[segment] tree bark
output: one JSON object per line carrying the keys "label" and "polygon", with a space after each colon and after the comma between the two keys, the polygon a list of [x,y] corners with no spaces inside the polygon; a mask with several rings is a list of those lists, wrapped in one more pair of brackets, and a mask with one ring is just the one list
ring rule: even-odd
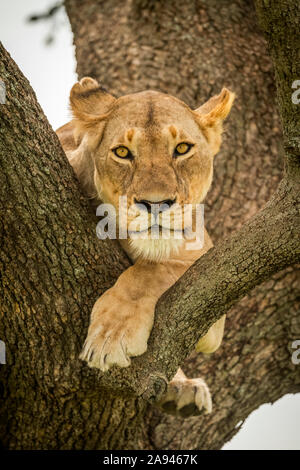
{"label": "tree bark", "polygon": [[[74,35],[79,79],[85,75],[92,75],[116,95],[151,88],[173,94],[195,107],[209,96],[219,91],[224,85],[236,92],[237,96],[220,153],[217,158],[213,186],[207,198],[205,217],[209,232],[215,242],[239,228],[267,202],[281,179],[283,147],[277,108],[272,66],[263,35],[259,29],[253,3],[244,0],[226,1],[191,1],[184,5],[180,1],[166,2],[145,1],[123,2],[87,1],[66,0],[66,6]],[[227,374],[215,377],[215,366],[221,361],[218,371],[226,371],[227,358],[238,357],[244,344],[252,340],[247,356],[241,355],[237,373],[242,371],[245,384],[243,388],[244,400],[236,400],[234,392],[227,399],[233,409],[228,418],[228,407],[220,404],[227,401],[222,394],[219,401],[214,391],[214,400],[219,402],[213,417],[215,425],[213,434],[202,432],[203,420],[198,418],[184,423],[165,416],[155,420],[152,429],[159,423],[160,432],[149,433],[159,437],[151,444],[163,447],[167,443],[171,446],[198,445],[204,447],[220,447],[236,432],[235,425],[262,403],[275,400],[284,394],[281,386],[269,393],[270,384],[282,376],[282,367],[271,367],[268,339],[263,343],[260,339],[270,336],[255,325],[267,317],[269,329],[276,331],[276,323],[292,322],[291,308],[294,313],[293,328],[286,328],[286,336],[279,334],[271,343],[280,350],[289,371],[291,365],[289,345],[300,334],[295,312],[299,311],[299,274],[295,269],[278,276],[256,289],[231,310],[227,321],[226,334],[221,350],[205,361],[198,354],[185,363],[185,368],[193,377],[202,374],[214,389],[214,384],[223,383]],[[295,42],[297,33],[280,13],[285,2],[268,2],[265,13],[266,19],[275,17],[282,32],[280,36],[287,58],[297,49]],[[265,362],[269,360],[271,373],[266,374],[263,389],[260,374],[254,367],[250,375],[248,369],[257,350],[265,351]],[[298,60],[294,57],[293,73],[289,71],[285,83],[286,91],[291,95],[291,85],[296,76]],[[296,5],[291,4],[295,26],[299,14]],[[226,423],[227,435],[218,424],[219,419]],[[290,32],[287,43],[283,40],[287,28]],[[252,381],[251,390],[246,392],[250,376]],[[280,318],[270,314],[277,309]],[[205,423],[210,427],[210,418],[205,418]],[[215,386],[219,396],[221,386]],[[259,385],[260,396],[255,393]]]}
{"label": "tree bark", "polygon": [[[27,82],[2,48],[0,76],[7,83],[8,99],[0,117],[1,197],[3,215],[1,219],[2,252],[0,258],[2,278],[2,318],[0,336],[7,344],[8,365],[1,368],[2,398],[0,428],[3,444],[10,448],[107,448],[220,448],[238,429],[235,425],[262,403],[275,400],[284,394],[299,391],[299,370],[291,361],[290,343],[299,336],[300,328],[295,301],[297,276],[292,267],[280,272],[246,298],[230,313],[224,347],[208,361],[194,354],[185,365],[191,375],[204,375],[213,392],[215,407],[212,416],[182,421],[163,415],[148,404],[163,393],[166,381],[192,350],[200,335],[240,297],[272,274],[297,261],[299,252],[295,236],[299,221],[296,200],[297,148],[286,153],[296,170],[288,171],[280,187],[264,210],[246,224],[241,225],[267,201],[280,177],[274,161],[278,162],[279,132],[278,118],[267,99],[273,87],[269,60],[264,49],[264,40],[255,25],[253,11],[243,2],[217,2],[226,18],[215,15],[217,6],[215,2],[192,2],[178,10],[177,2],[120,2],[105,2],[68,0],[66,4],[76,43],[79,75],[103,76],[102,83],[117,94],[151,87],[172,93],[195,105],[216,87],[229,86],[241,96],[216,171],[216,182],[209,200],[210,214],[207,218],[210,232],[217,239],[241,227],[240,231],[224,241],[202,259],[160,300],[156,313],[156,324],[145,355],[135,360],[130,368],[103,375],[86,367],[76,359],[85,335],[92,304],[130,263],[115,242],[98,242],[94,234],[95,221],[79,191],[63,152],[38,106]],[[242,83],[237,70],[241,65],[248,64],[250,76]],[[295,137],[289,125],[284,126],[289,148]],[[279,23],[283,29],[294,20],[281,14]],[[239,48],[233,53],[231,43],[238,40]],[[285,124],[291,115],[282,113]],[[261,17],[267,13],[259,4]],[[199,83],[200,71],[206,82]],[[283,93],[281,109],[287,99]],[[240,56],[244,46],[246,57]],[[259,89],[262,82],[267,90]]]}

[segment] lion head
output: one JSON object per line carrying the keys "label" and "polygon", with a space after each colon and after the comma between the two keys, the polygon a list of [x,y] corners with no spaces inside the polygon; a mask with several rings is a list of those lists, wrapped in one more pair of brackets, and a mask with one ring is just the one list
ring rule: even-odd
{"label": "lion head", "polygon": [[[220,148],[223,121],[230,111],[235,95],[224,88],[220,94],[212,98],[195,111],[175,97],[155,91],[146,91],[115,98],[100,86],[94,79],[86,77],[74,85],[70,94],[70,102],[73,115],[72,130],[76,146],[67,153],[78,177],[88,194],[119,209],[121,196],[126,196],[127,222],[128,228],[139,216],[139,229],[130,231],[136,234],[129,242],[137,255],[150,259],[166,257],[184,242],[174,235],[182,230],[182,220],[177,216],[186,203],[194,205],[203,201],[210,187],[213,173],[213,158]],[[157,205],[164,208],[158,214],[157,224],[160,228],[160,235],[164,230],[163,217],[171,213],[171,224],[168,228],[171,235],[167,240],[162,236],[152,240],[145,236],[153,225],[153,210]]]}

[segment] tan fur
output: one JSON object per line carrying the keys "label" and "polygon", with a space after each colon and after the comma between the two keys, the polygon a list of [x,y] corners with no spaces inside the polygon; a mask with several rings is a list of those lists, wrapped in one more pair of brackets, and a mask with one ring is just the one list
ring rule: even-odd
{"label": "tan fur", "polygon": [[[194,205],[203,201],[211,185],[213,170],[213,158],[219,149],[221,141],[222,122],[230,111],[234,97],[233,93],[225,89],[196,110],[190,109],[186,104],[171,96],[159,92],[147,91],[121,97],[116,99],[100,87],[96,80],[86,77],[72,87],[70,101],[74,119],[56,132],[85,192],[89,196],[118,207],[119,196],[127,195],[128,208],[136,202],[145,200],[154,203],[166,200],[176,201],[171,217],[172,228],[177,230],[180,223],[176,210],[189,203]],[[124,272],[113,287],[98,299],[93,308],[88,334],[81,356],[90,366],[99,368],[104,371],[115,365],[125,367],[130,364],[130,357],[140,355],[146,351],[148,338],[153,324],[154,309],[158,299],[195,261],[213,246],[205,230],[204,247],[196,251],[187,251],[187,240],[175,240],[175,231],[171,240],[119,240],[135,264]],[[215,324],[198,344],[197,350],[208,352],[216,349],[221,342],[225,316]],[[119,158],[112,150],[118,146],[126,146],[134,156],[132,160]],[[174,158],[173,151],[180,142],[187,142],[193,145],[188,153]],[[200,381],[197,401],[203,391],[206,398],[205,409],[210,410],[209,399]],[[146,232],[150,222],[150,214],[144,213],[143,220]],[[128,224],[135,221],[136,213],[128,213]],[[192,396],[188,389],[196,385],[186,381],[185,393]]]}
{"label": "tan fur", "polygon": [[193,415],[203,410],[207,414],[212,411],[212,401],[209,389],[204,380],[200,378],[188,379],[180,368],[179,368],[176,374],[168,386],[167,392],[159,404],[162,408],[172,414],[182,417],[188,417],[187,413],[185,410],[193,404],[194,405],[190,411]]}

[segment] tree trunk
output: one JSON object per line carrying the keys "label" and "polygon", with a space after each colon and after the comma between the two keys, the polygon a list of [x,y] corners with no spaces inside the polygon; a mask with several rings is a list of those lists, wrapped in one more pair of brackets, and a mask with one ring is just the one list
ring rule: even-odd
{"label": "tree trunk", "polygon": [[[237,96],[220,153],[216,160],[213,184],[206,202],[205,223],[214,242],[238,229],[266,203],[278,185],[282,172],[283,150],[280,123],[276,107],[275,86],[271,61],[263,35],[258,26],[253,3],[246,0],[192,0],[184,4],[180,1],[160,2],[150,0],[120,1],[66,0],[66,6],[74,35],[78,77],[89,75],[96,78],[109,90],[117,95],[150,88],[173,94],[195,107],[225,86],[233,90]],[[297,372],[290,359],[290,345],[299,335],[299,275],[296,270],[290,269],[257,288],[229,312],[222,348],[210,358],[193,355],[185,364],[185,370],[192,376],[203,375],[214,392],[215,409],[212,418],[195,418],[185,421],[155,414],[151,427],[152,445],[162,448],[186,448],[190,446],[209,448],[219,448],[239,430],[235,426],[262,403],[274,401],[293,389],[294,377],[284,391],[281,386],[269,386],[275,381],[285,383],[284,377],[290,374],[290,369]],[[284,2],[270,2],[266,15],[277,17],[284,35],[287,27],[280,14]],[[261,380],[262,374],[255,365],[250,374],[248,368],[259,350],[264,370],[264,384]],[[290,28],[289,47],[298,35],[294,28]],[[298,76],[290,71],[286,81],[291,84]],[[276,357],[281,357],[283,367],[272,365]],[[295,18],[299,18],[297,7],[294,3],[291,9]],[[236,367],[228,376],[227,368],[232,369],[232,360]],[[243,383],[242,393],[236,393],[233,382],[239,390]],[[271,356],[272,349],[276,350],[276,355]]]}
{"label": "tree trunk", "polygon": [[[213,391],[214,409],[212,416],[180,420],[164,415],[148,404],[150,399],[163,392],[166,381],[192,349],[198,337],[242,295],[263,280],[296,260],[294,238],[296,229],[295,182],[291,183],[290,175],[297,175],[298,167],[294,160],[299,154],[293,126],[287,124],[284,128],[292,153],[286,157],[295,166],[264,212],[247,225],[242,226],[272,195],[281,177],[281,140],[270,61],[251,6],[242,1],[192,1],[183,7],[179,2],[67,0],[66,5],[74,33],[79,76],[93,75],[116,95],[153,87],[175,95],[195,106],[225,85],[237,93],[238,99],[221,153],[217,159],[214,184],[207,202],[206,223],[215,241],[243,226],[242,230],[195,265],[158,303],[156,326],[150,339],[148,352],[128,369],[104,375],[89,369],[78,360],[78,353],[85,337],[91,307],[95,299],[111,285],[129,262],[116,243],[109,241],[99,243],[94,235],[95,221],[78,189],[73,174],[26,81],[4,50],[0,50],[0,75],[7,85],[8,99],[0,116],[0,139],[1,173],[0,180],[2,253],[0,257],[2,296],[0,338],[6,340],[7,366],[1,366],[2,402],[0,410],[0,434],[4,447],[55,449],[220,448],[239,428],[237,424],[259,405],[300,389],[299,369],[291,361],[291,342],[300,337],[296,298],[297,271],[290,267],[278,273],[247,296],[229,314],[223,347],[209,359],[193,354],[184,366],[191,376],[203,375]],[[282,29],[292,28],[297,20],[280,14],[280,6],[269,5]],[[230,273],[236,276],[237,287],[227,284],[225,296],[219,294],[218,281],[229,279]],[[285,123],[294,123],[297,117],[283,108],[287,91],[283,86],[281,111]],[[258,242],[262,248],[256,258],[246,256]],[[269,13],[258,3],[261,18],[267,18]],[[292,79],[292,72],[286,67],[285,83]],[[284,242],[274,245],[273,232]],[[287,46],[293,50],[291,32]],[[201,305],[202,318],[195,314]],[[186,291],[189,303],[183,296]]]}

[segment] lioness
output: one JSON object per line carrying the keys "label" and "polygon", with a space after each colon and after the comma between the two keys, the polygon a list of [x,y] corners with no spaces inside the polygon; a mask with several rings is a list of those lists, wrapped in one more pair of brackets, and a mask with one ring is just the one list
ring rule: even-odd
{"label": "lioness", "polygon": [[[87,196],[112,205],[119,210],[119,196],[127,196],[127,208],[134,207],[144,214],[144,226],[135,232],[135,238],[118,239],[134,264],[121,275],[113,287],[106,291],[96,302],[93,308],[88,333],[80,358],[86,361],[88,365],[105,371],[114,365],[125,367],[130,364],[130,357],[141,355],[146,351],[148,338],[153,324],[155,305],[160,296],[200,257],[212,247],[212,242],[205,230],[203,247],[194,250],[187,249],[187,241],[184,236],[179,239],[174,235],[184,231],[182,226],[176,228],[176,210],[171,223],[170,237],[166,239],[162,235],[165,229],[162,220],[162,215],[176,207],[180,209],[186,204],[195,205],[203,201],[210,187],[213,173],[213,158],[220,148],[223,121],[230,111],[235,95],[224,88],[219,95],[213,97],[198,109],[193,110],[180,100],[166,94],[154,91],[146,91],[116,98],[103,89],[93,78],[85,77],[71,88],[70,101],[74,119],[59,129],[57,133],[69,160]],[[178,413],[184,409],[196,408],[211,412],[211,398],[208,388],[202,379],[188,379],[180,368],[169,386],[163,404],[173,402]],[[197,350],[207,353],[215,351],[221,343],[225,319],[225,314],[198,343]],[[164,211],[158,215],[158,239],[144,238],[153,225],[152,208],[164,204]],[[137,213],[128,211],[127,225],[137,217]]]}

